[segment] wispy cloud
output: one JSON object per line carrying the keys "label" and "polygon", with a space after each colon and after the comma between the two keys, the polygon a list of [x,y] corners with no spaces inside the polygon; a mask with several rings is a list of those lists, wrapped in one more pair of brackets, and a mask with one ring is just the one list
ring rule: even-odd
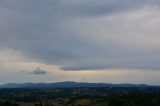
{"label": "wispy cloud", "polygon": [[29,74],[40,75],[46,75],[48,72],[39,68],[38,66],[36,69],[36,70],[33,71]]}

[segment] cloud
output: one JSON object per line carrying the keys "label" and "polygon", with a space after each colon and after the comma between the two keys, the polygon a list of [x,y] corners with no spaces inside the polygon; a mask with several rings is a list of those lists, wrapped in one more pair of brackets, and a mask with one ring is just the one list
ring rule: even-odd
{"label": "cloud", "polygon": [[[160,56],[159,58],[160,50],[160,35],[159,26],[160,20],[160,5],[159,0],[141,0],[137,1],[133,0],[104,0],[100,1],[94,0],[83,0],[79,1],[71,0],[60,0],[56,1],[48,0],[47,1],[41,0],[29,0],[23,1],[17,0],[13,1],[0,1],[0,17],[1,15],[0,24],[0,48],[14,49],[15,51],[19,51],[30,61],[51,65],[55,65],[60,66],[62,70],[87,70],[110,69],[139,69],[160,70]],[[46,74],[43,70],[39,69],[38,73]]]}
{"label": "cloud", "polygon": [[43,70],[38,67],[37,69],[31,72],[31,74],[38,75],[45,75],[49,72]]}

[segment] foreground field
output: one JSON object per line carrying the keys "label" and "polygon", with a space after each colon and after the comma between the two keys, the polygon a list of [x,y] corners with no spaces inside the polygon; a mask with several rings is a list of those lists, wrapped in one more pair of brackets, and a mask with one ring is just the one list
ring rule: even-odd
{"label": "foreground field", "polygon": [[75,88],[55,89],[0,89],[0,106],[160,106],[160,88],[158,87],[138,87],[140,88],[134,87],[126,87],[117,88],[119,87],[92,88],[88,88],[84,87],[86,88]]}

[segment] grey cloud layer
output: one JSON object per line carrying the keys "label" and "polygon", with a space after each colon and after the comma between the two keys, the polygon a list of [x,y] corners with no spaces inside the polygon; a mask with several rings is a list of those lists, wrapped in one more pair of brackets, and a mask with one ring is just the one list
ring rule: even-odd
{"label": "grey cloud layer", "polygon": [[158,29],[160,20],[159,0],[104,0],[100,1],[96,0],[81,0],[77,1],[73,0],[17,0],[14,1],[10,0],[2,0],[0,3],[0,44],[1,48],[8,48],[17,50],[23,52],[25,56],[32,58],[35,61],[41,62],[47,64],[53,64],[61,66],[61,69],[66,70],[84,70],[107,69],[115,68],[126,69],[139,69],[160,70],[159,62],[160,64],[160,44],[159,42],[160,38]]}

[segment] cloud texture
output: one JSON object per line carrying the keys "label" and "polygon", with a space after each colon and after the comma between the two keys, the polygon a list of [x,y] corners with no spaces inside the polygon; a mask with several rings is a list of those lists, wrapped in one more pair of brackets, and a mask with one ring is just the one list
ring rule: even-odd
{"label": "cloud texture", "polygon": [[34,0],[0,0],[0,48],[4,49],[11,49],[16,51],[20,51],[24,56],[28,58],[32,61],[52,65],[56,65],[60,66],[62,70],[88,70],[111,69],[129,69],[156,70],[160,70],[160,29],[160,0],[103,0],[99,1],[95,0]]}

